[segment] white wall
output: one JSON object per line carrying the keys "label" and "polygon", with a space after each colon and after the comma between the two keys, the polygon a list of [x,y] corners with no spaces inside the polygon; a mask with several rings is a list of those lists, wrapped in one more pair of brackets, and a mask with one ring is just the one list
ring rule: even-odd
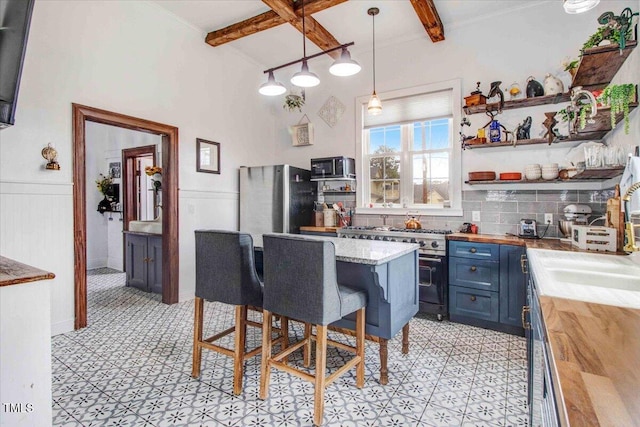
{"label": "white wall", "polygon": [[[477,81],[482,81],[481,88],[486,95],[492,81],[500,80],[507,100],[509,87],[514,80],[525,90],[527,77],[533,76],[542,83],[547,73],[552,73],[564,81],[566,91],[570,82],[570,75],[562,70],[561,63],[565,57],[577,58],[582,45],[598,26],[597,19],[604,11],[611,10],[618,14],[626,6],[638,11],[638,1],[605,1],[595,9],[581,15],[570,15],[563,12],[560,2],[524,2],[520,10],[509,13],[498,12],[493,20],[485,19],[445,26],[445,41],[433,44],[425,33],[422,38],[391,45],[382,40],[376,40],[376,88],[378,93],[458,78],[462,79],[464,97],[474,90]],[[278,110],[277,149],[283,161],[309,169],[309,158],[338,155],[355,156],[355,98],[372,92],[371,51],[360,44],[352,48],[352,56],[364,67],[360,74],[345,78],[332,76],[327,71],[332,61],[316,59],[310,62],[311,69],[321,77],[321,85],[307,90],[307,104],[301,113],[291,113],[281,110],[282,99],[263,99],[263,103]],[[472,170],[524,171],[524,164],[535,162],[540,163],[561,162],[574,144],[549,148],[545,145],[487,150],[467,150],[463,152],[463,181]],[[558,111],[564,105],[549,105],[523,110],[509,110],[496,118],[512,130],[529,115],[533,117],[532,138],[541,131],[545,111]],[[315,125],[315,146],[293,147],[286,129],[298,122],[305,112]],[[330,95],[336,96],[347,108],[337,126],[331,128],[316,114]],[[640,83],[640,49],[635,49],[616,78],[615,82]],[[640,115],[637,110],[632,113],[631,133],[627,135],[617,128],[612,136],[618,143],[638,143],[640,136]],[[473,125],[465,130],[466,135],[473,134],[489,120],[484,114],[470,116]],[[277,79],[284,82],[298,69],[294,66],[276,73]],[[383,6],[375,21],[386,20]],[[455,135],[459,132],[458,124],[454,124]],[[462,189],[472,189],[465,185]]]}
{"label": "white wall", "polygon": [[[205,36],[151,3],[135,1],[39,1],[35,4],[17,108],[16,125],[0,132],[0,251],[3,255],[54,272],[57,277],[51,282],[52,328],[54,334],[73,329],[74,307],[73,275],[72,132],[71,103],[75,102],[179,127],[180,247],[180,300],[192,298],[194,293],[193,232],[195,228],[236,228],[238,207],[237,168],[242,164],[261,161],[273,162],[273,119],[261,104],[257,90],[263,70],[229,46],[213,48],[203,42]],[[221,142],[221,175],[195,173],[195,141],[197,137]],[[60,171],[44,171],[40,150],[52,141],[59,153]]]}
{"label": "white wall", "polygon": [[[87,235],[87,269],[108,267],[123,271],[123,225],[121,213],[97,213],[97,206],[103,196],[97,189],[95,183],[101,173],[106,176],[109,174],[109,163],[122,162],[122,150],[136,147],[156,145],[156,155],[157,163],[161,165],[161,136],[92,122],[87,122],[86,127],[86,167]],[[120,202],[124,202],[123,197],[122,178],[117,178],[112,181],[120,185]]]}

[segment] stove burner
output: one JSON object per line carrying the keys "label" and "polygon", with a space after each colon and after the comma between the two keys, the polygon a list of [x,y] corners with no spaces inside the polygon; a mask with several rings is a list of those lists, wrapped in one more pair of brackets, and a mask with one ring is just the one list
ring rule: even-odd
{"label": "stove burner", "polygon": [[398,232],[418,233],[427,234],[443,234],[445,235],[452,234],[452,230],[427,229],[412,229],[394,228],[390,228],[389,231]]}

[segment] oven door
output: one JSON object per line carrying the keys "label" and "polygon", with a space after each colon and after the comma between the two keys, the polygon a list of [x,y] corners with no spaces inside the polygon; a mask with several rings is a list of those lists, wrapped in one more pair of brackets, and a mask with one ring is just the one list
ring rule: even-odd
{"label": "oven door", "polygon": [[[446,301],[447,273],[446,257],[442,256],[419,254],[419,298],[421,311],[431,312],[429,305],[434,305],[430,308],[437,310],[433,313],[440,314],[446,314]],[[421,309],[426,307],[426,311]]]}

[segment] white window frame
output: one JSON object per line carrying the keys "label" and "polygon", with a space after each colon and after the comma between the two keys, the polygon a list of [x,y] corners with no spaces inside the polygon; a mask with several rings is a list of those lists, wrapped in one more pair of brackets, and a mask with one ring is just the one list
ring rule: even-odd
{"label": "white window frame", "polygon": [[[364,117],[367,113],[366,108],[370,95],[363,96],[356,98],[355,110],[356,114],[356,174],[358,187],[356,213],[365,214],[383,214],[402,215],[407,213],[408,211],[422,215],[441,216],[463,216],[462,204],[461,151],[455,135],[456,126],[461,122],[461,79],[455,79],[446,81],[388,92],[378,93],[383,105],[385,100],[414,96],[427,93],[447,90],[451,90],[453,115],[450,131],[451,145],[449,189],[450,203],[448,207],[421,205],[406,205],[396,204],[386,207],[375,206],[370,208],[365,203],[366,195],[370,194],[369,166],[366,162],[367,156],[364,151],[368,144],[365,140],[367,133],[363,132]],[[412,177],[408,168],[403,167],[401,174],[402,184],[414,186]],[[403,145],[403,151],[401,155],[401,165],[410,164],[410,154]]]}

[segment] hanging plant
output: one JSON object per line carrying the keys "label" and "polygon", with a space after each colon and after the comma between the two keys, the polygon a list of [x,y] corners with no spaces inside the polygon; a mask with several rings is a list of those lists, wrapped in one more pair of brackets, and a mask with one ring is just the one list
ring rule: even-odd
{"label": "hanging plant", "polygon": [[611,124],[611,128],[614,129],[616,124],[616,115],[623,112],[625,134],[629,134],[629,104],[635,100],[636,88],[634,84],[622,84],[620,85],[610,85],[606,87],[598,98],[601,103],[611,108],[610,114]]}
{"label": "hanging plant", "polygon": [[300,112],[302,111],[302,107],[305,105],[305,101],[303,97],[299,95],[294,94],[286,95],[284,104],[283,108],[291,112],[295,111],[296,109]]}
{"label": "hanging plant", "polygon": [[558,111],[557,115],[558,114],[563,122],[572,121],[577,120],[577,126],[582,131],[586,126],[587,116],[591,111],[591,104],[578,104],[578,108],[579,108],[577,112],[570,108],[564,108]]}

